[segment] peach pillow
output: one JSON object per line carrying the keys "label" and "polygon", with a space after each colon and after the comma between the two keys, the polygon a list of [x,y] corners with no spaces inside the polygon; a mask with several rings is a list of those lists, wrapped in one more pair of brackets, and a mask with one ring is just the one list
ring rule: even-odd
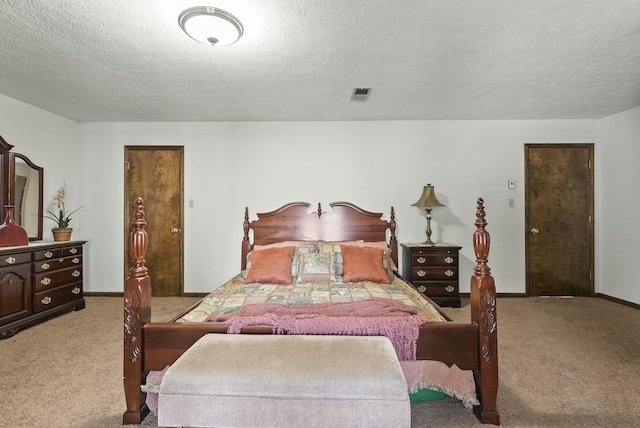
{"label": "peach pillow", "polygon": [[378,283],[390,284],[389,276],[383,266],[383,249],[367,247],[358,247],[342,245],[341,250],[343,258],[344,267],[343,282],[350,282],[370,281]]}
{"label": "peach pillow", "polygon": [[291,266],[295,247],[292,246],[288,247],[277,247],[252,251],[251,256],[251,265],[245,279],[245,283],[291,284],[293,280],[291,272]]}

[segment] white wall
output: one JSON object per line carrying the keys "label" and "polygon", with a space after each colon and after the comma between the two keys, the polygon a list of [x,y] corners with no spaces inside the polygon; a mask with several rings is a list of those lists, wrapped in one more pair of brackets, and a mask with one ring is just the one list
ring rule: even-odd
{"label": "white wall", "polygon": [[[524,293],[524,221],[523,164],[525,143],[571,143],[598,142],[597,120],[551,120],[547,121],[422,121],[157,123],[81,123],[83,187],[81,197],[84,206],[81,221],[82,236],[90,240],[89,274],[86,289],[93,292],[123,291],[123,154],[125,145],[183,145],[185,149],[185,292],[206,292],[219,285],[239,271],[244,206],[248,206],[253,219],[256,212],[270,211],[289,201],[321,202],[327,210],[329,202],[343,200],[353,202],[367,210],[384,212],[387,219],[391,205],[395,207],[399,242],[424,241],[426,224],[423,213],[413,206],[425,184],[434,183],[438,198],[447,206],[433,210],[432,239],[461,245],[461,292],[468,292],[468,282],[475,260],[471,244],[477,197],[484,197],[492,244],[489,262],[500,293]],[[508,179],[516,180],[516,190],[507,190]],[[515,199],[515,208],[508,208],[509,198]],[[193,199],[196,207],[188,208],[188,199]]]}
{"label": "white wall", "polygon": [[[52,203],[59,187],[66,181],[68,194],[66,202],[67,208],[74,209],[80,206],[81,179],[79,126],[77,122],[62,117],[0,94],[0,135],[10,144],[14,146],[13,151],[24,155],[37,165],[44,168],[44,209],[55,209]],[[81,210],[73,216],[71,227],[75,228],[73,238],[80,239],[81,235],[88,236],[81,228],[80,219],[83,214]],[[50,230],[54,223],[45,219],[43,225],[44,240],[53,240]]]}
{"label": "white wall", "polygon": [[640,169],[637,165],[640,160],[640,107],[599,120],[599,131],[601,143],[596,155],[599,160],[600,173],[596,172],[600,184],[599,205],[599,219],[595,222],[600,225],[598,256],[600,268],[597,272],[602,293],[628,301],[640,304],[640,280],[635,269],[638,265],[640,253],[640,239],[638,239],[638,221],[640,210],[640,194],[638,187],[640,180]]}

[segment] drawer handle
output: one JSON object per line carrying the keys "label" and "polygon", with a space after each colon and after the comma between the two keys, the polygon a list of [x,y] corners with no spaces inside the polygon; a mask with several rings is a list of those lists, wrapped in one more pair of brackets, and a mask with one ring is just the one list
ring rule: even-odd
{"label": "drawer handle", "polygon": [[75,256],[72,260],[73,263],[76,264],[80,262],[80,259],[76,257]]}
{"label": "drawer handle", "polygon": [[76,248],[72,248],[68,251],[72,254],[76,254],[78,250]]}
{"label": "drawer handle", "polygon": [[76,278],[80,276],[81,273],[79,272],[81,271],[75,270],[72,272],[72,276]]}
{"label": "drawer handle", "polygon": [[445,275],[449,277],[453,276],[455,273],[454,271],[449,269],[444,272]]}
{"label": "drawer handle", "polygon": [[51,279],[49,277],[45,277],[40,281],[42,285],[46,286],[50,284],[51,283]]}
{"label": "drawer handle", "polygon": [[46,305],[50,304],[52,300],[51,297],[47,296],[45,296],[41,301],[42,304]]}
{"label": "drawer handle", "polygon": [[44,257],[47,258],[51,258],[53,255],[53,253],[49,251],[48,251],[44,253]]}
{"label": "drawer handle", "polygon": [[79,294],[81,290],[80,289],[79,287],[76,287],[72,289],[72,293],[77,295],[78,294]]}
{"label": "drawer handle", "polygon": [[420,292],[424,292],[426,291],[426,287],[422,285],[418,287],[418,289]]}
{"label": "drawer handle", "polygon": [[454,259],[451,257],[447,257],[443,260],[448,264],[449,264],[453,263]]}
{"label": "drawer handle", "polygon": [[41,268],[44,270],[48,270],[50,267],[50,266],[47,262],[41,264]]}
{"label": "drawer handle", "polygon": [[449,293],[451,293],[456,289],[453,286],[449,285],[444,289]]}
{"label": "drawer handle", "polygon": [[419,256],[416,260],[418,263],[422,264],[426,262],[426,258],[421,256],[420,258]]}
{"label": "drawer handle", "polygon": [[13,264],[17,261],[16,260],[14,257],[10,256],[6,258],[5,261],[8,264]]}
{"label": "drawer handle", "polygon": [[426,272],[422,270],[420,270],[416,272],[416,275],[420,277],[424,277],[426,274]]}

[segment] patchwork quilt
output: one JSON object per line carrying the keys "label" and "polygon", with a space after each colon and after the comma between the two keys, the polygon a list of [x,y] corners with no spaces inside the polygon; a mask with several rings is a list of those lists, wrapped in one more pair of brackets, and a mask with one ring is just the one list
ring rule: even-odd
{"label": "patchwork quilt", "polygon": [[352,283],[346,283],[329,281],[321,282],[299,283],[282,285],[257,283],[245,283],[241,275],[238,275],[211,293],[202,300],[199,305],[175,321],[180,322],[203,322],[209,317],[234,314],[244,305],[267,303],[278,303],[288,305],[301,305],[332,302],[353,302],[375,298],[384,298],[400,301],[417,310],[419,315],[431,322],[442,322],[446,320],[431,303],[400,279],[396,277],[390,284],[380,284],[367,281]]}

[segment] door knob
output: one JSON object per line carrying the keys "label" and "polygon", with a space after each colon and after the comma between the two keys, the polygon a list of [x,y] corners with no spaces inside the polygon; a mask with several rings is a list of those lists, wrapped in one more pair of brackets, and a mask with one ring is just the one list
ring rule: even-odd
{"label": "door knob", "polygon": [[180,229],[179,228],[175,228],[175,227],[170,230],[170,231],[172,234],[179,233],[180,231]]}
{"label": "door knob", "polygon": [[530,231],[533,234],[538,234],[540,232],[539,229],[538,229],[534,227],[535,228],[531,228]]}

